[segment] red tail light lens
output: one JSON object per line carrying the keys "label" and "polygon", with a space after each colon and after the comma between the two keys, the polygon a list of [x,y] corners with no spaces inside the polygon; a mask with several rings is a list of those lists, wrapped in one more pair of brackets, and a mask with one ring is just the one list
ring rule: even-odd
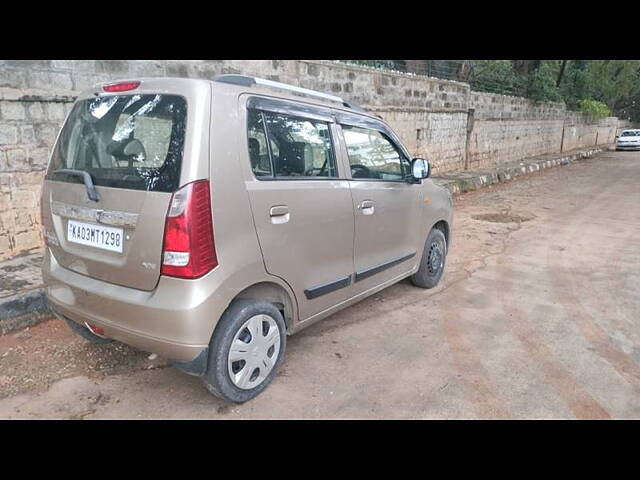
{"label": "red tail light lens", "polygon": [[191,279],[203,276],[218,265],[215,248],[211,212],[210,189],[208,180],[193,182],[173,194],[171,205],[166,220],[164,237],[163,258],[161,273],[168,276]]}
{"label": "red tail light lens", "polygon": [[119,92],[132,90],[136,89],[141,84],[138,80],[133,82],[123,82],[111,84],[103,86],[103,90],[107,92]]}

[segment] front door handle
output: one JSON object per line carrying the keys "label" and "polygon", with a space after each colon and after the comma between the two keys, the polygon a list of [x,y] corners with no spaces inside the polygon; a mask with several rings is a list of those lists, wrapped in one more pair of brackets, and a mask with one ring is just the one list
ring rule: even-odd
{"label": "front door handle", "polygon": [[361,210],[364,215],[370,215],[374,214],[374,202],[370,200],[364,200],[359,204],[357,208]]}
{"label": "front door handle", "polygon": [[270,207],[270,212],[271,222],[274,224],[279,224],[286,223],[290,220],[290,215],[288,206],[284,205],[279,205]]}

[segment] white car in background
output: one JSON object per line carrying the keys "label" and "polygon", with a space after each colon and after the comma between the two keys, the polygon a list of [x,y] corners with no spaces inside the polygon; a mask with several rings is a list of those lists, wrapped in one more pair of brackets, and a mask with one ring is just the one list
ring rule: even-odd
{"label": "white car in background", "polygon": [[616,144],[616,150],[628,150],[633,149],[635,150],[640,149],[640,130],[625,130],[617,137]]}

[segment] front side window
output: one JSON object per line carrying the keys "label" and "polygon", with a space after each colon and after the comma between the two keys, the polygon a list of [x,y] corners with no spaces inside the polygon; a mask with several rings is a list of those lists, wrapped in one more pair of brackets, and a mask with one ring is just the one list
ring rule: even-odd
{"label": "front side window", "polygon": [[316,177],[328,178],[337,176],[335,157],[333,153],[329,125],[324,122],[294,117],[282,114],[250,109],[248,115],[248,129],[249,155],[253,171],[256,177],[272,176],[277,178]]}
{"label": "front side window", "polygon": [[81,178],[56,171],[62,169],[84,170],[91,174],[94,184],[102,186],[140,190],[173,192],[179,185],[186,124],[186,100],[181,96],[158,94],[116,95],[85,99],[76,103],[65,124],[52,154],[52,158],[46,179],[76,183],[83,183]]}
{"label": "front side window", "polygon": [[343,125],[342,128],[347,148],[352,176],[355,179],[401,180],[409,173],[410,169],[408,160],[385,135],[376,130],[362,128],[353,126]]}

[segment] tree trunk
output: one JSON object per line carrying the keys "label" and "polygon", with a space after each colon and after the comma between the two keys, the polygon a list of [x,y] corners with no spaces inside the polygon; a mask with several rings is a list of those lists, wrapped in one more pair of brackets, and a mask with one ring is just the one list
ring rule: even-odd
{"label": "tree trunk", "polygon": [[561,68],[557,79],[556,86],[556,87],[560,87],[561,82],[565,71],[566,63],[567,65],[567,60],[562,60]]}
{"label": "tree trunk", "polygon": [[533,71],[540,67],[541,60],[512,60],[513,66],[517,73],[527,75]]}

